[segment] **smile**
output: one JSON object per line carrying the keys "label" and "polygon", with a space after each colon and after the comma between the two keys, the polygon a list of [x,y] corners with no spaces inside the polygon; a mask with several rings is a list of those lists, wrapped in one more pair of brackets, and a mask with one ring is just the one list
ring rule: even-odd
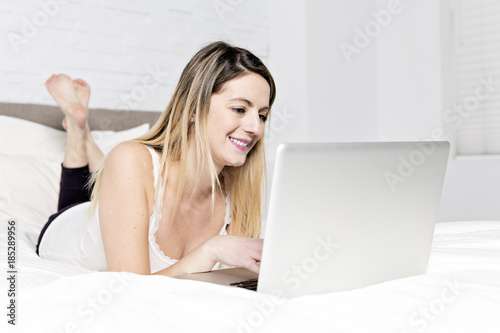
{"label": "smile", "polygon": [[229,140],[239,148],[243,150],[245,150],[251,141],[247,141],[247,140],[244,141],[236,139],[232,137],[229,137]]}

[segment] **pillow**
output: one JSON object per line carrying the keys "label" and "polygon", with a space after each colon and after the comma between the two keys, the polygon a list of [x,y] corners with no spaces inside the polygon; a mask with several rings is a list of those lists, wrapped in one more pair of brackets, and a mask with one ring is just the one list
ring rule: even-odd
{"label": "pillow", "polygon": [[[13,117],[0,116],[0,217],[12,217],[18,219],[23,227],[38,233],[49,216],[55,213],[57,209],[61,164],[64,156],[66,133],[49,127]],[[109,131],[92,131],[92,136],[101,150],[106,154],[119,143],[141,136],[149,130],[149,124],[144,124],[131,129],[117,132]]]}
{"label": "pillow", "polygon": [[57,205],[61,167],[61,162],[36,157],[24,156],[17,156],[0,154],[0,215],[8,217],[15,218],[22,227],[23,232],[31,232],[38,233],[50,215],[54,214],[57,210]]}
{"label": "pillow", "polygon": [[150,129],[150,124],[146,123],[127,130],[119,131],[91,131],[91,134],[94,140],[103,153],[106,154],[114,148],[119,143],[133,139],[143,135]]}
{"label": "pillow", "polygon": [[[6,116],[0,116],[0,154],[37,157],[59,161],[63,161],[66,139],[66,132],[25,120]],[[116,132],[112,131],[91,131],[92,135],[97,144],[104,154],[108,153],[114,146],[121,142],[133,139],[142,135],[149,130],[149,124],[146,123],[130,129]]]}
{"label": "pillow", "polygon": [[7,116],[0,116],[0,154],[42,157],[61,161],[64,154],[66,135],[63,131],[58,130],[29,121]]}

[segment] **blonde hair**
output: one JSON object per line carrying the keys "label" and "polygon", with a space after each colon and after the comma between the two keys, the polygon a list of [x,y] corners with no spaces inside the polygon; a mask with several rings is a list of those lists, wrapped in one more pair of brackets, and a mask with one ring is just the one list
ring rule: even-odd
{"label": "blonde hair", "polygon": [[[212,94],[220,92],[224,85],[229,81],[249,73],[255,73],[263,77],[270,85],[269,108],[273,104],[276,93],[274,81],[270,73],[262,61],[246,49],[235,47],[220,41],[209,44],[196,53],[184,69],[171,99],[167,107],[153,127],[144,135],[132,141],[149,146],[163,153],[160,174],[163,174],[163,183],[158,185],[165,189],[170,164],[175,161],[179,166],[179,177],[176,200],[173,204],[173,217],[179,205],[186,179],[188,141],[194,132],[194,142],[196,146],[197,166],[196,185],[200,179],[202,170],[209,169],[212,183],[212,205],[214,202],[216,189],[222,190],[222,186],[213,161],[207,137],[206,120]],[[266,179],[264,137],[262,137],[248,153],[245,163],[238,167],[224,167],[223,171],[225,183],[224,185],[229,191],[231,206],[231,234],[252,237],[260,237],[261,219],[261,196]],[[101,175],[105,164],[104,158],[100,166],[92,176],[91,182],[94,186],[92,194],[92,205],[95,206],[99,196]],[[163,197],[155,197],[157,203],[162,201]]]}

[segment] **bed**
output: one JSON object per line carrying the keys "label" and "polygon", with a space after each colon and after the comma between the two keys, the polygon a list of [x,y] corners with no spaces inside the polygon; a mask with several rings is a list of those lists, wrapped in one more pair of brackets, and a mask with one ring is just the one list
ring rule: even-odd
{"label": "bed", "polygon": [[[39,232],[47,218],[56,208],[60,164],[63,155],[65,135],[61,128],[62,112],[52,106],[0,103],[0,265],[6,276],[1,282],[2,310],[1,331],[74,332],[162,331],[169,332],[391,332],[398,333],[429,332],[500,332],[500,221],[460,221],[437,224],[427,274],[387,282],[355,290],[285,299],[237,288],[159,276],[143,276],[130,273],[95,272],[78,267],[40,259],[35,253],[35,246]],[[90,122],[96,142],[105,153],[118,143],[142,135],[160,115],[156,112],[91,110]],[[8,236],[15,230],[15,259],[9,253]],[[14,318],[16,326],[7,323]]]}

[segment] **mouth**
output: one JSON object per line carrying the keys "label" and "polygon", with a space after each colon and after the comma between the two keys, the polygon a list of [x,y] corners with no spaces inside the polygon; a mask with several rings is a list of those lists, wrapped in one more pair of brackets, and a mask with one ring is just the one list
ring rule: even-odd
{"label": "mouth", "polygon": [[244,151],[248,149],[249,143],[250,145],[251,140],[238,139],[231,137],[229,137],[229,140],[239,149]]}

